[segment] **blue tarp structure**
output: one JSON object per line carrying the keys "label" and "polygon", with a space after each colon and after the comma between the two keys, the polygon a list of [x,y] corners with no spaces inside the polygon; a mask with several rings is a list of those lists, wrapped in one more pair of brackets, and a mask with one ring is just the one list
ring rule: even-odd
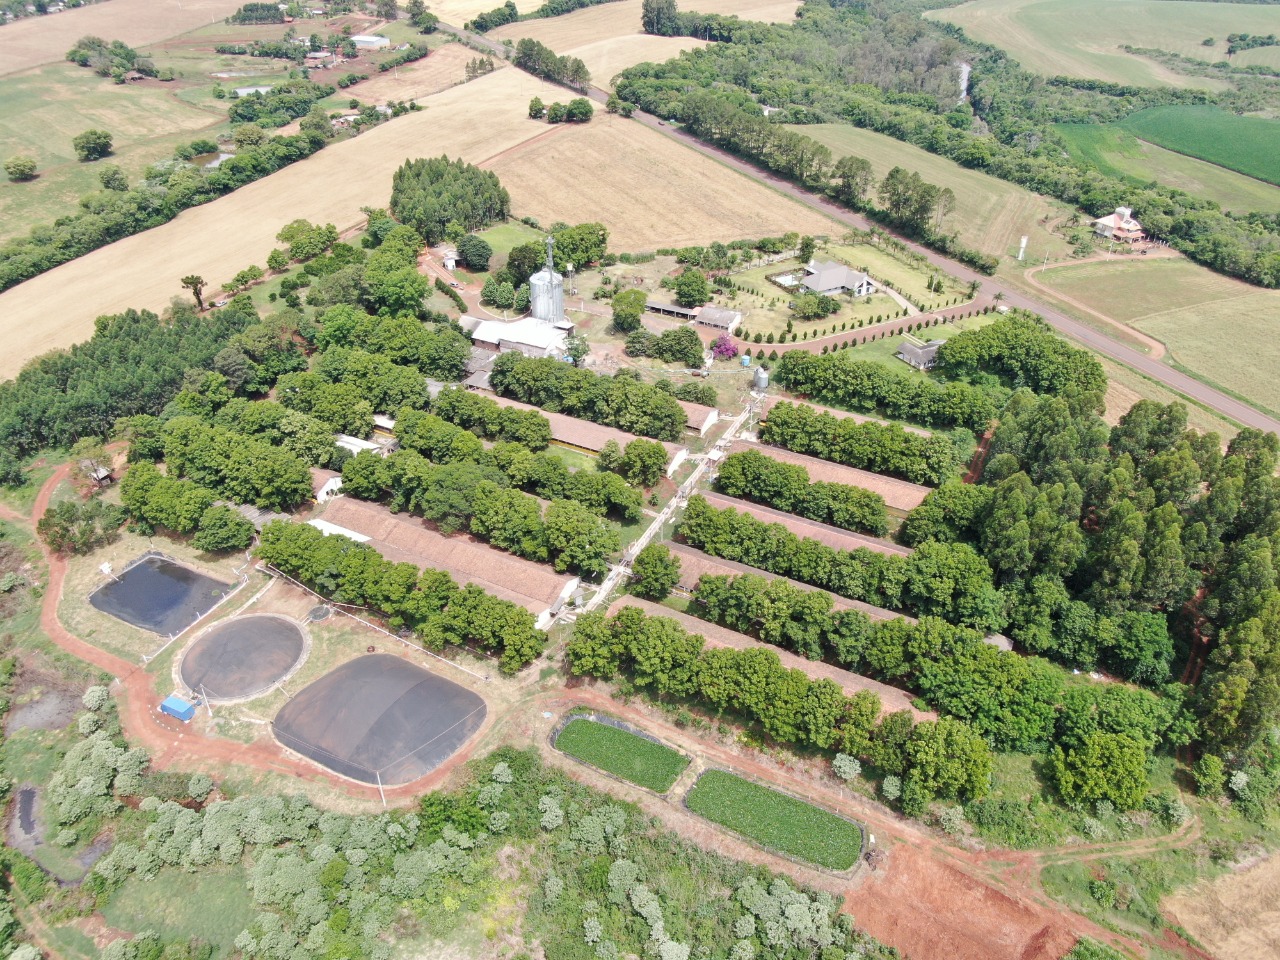
{"label": "blue tarp structure", "polygon": [[197,705],[180,697],[175,694],[168,697],[161,703],[160,708],[161,712],[178,719],[183,722],[189,722],[194,718]]}

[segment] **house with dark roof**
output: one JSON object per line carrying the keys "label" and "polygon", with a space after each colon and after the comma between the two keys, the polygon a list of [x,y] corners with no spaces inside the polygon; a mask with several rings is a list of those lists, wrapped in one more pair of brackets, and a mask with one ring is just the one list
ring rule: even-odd
{"label": "house with dark roof", "polygon": [[833,261],[811,261],[805,268],[805,275],[800,282],[808,291],[829,296],[845,293],[858,297],[869,296],[877,290],[877,284],[865,273],[856,271],[844,264]]}
{"label": "house with dark roof", "polygon": [[925,371],[932,370],[937,364],[937,353],[940,346],[944,344],[946,340],[938,339],[932,340],[926,343],[913,337],[904,336],[903,341],[895,355],[899,359],[919,370]]}

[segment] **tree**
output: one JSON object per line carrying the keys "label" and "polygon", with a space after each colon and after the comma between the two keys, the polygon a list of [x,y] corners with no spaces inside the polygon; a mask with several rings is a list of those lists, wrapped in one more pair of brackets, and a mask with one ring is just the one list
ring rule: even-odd
{"label": "tree", "polygon": [[252,542],[255,531],[252,523],[228,506],[213,505],[206,509],[199,522],[198,530],[192,542],[196,548],[209,552],[218,552],[247,549]]}
{"label": "tree", "polygon": [[511,283],[517,288],[528,283],[530,277],[541,269],[545,261],[545,246],[541,243],[534,241],[513,247],[507,258],[505,270]]}
{"label": "tree", "polygon": [[103,130],[91,129],[80,134],[73,138],[73,146],[79,159],[83,162],[89,162],[103,158],[111,154],[113,138],[111,134]]}
{"label": "tree", "polygon": [[566,338],[566,353],[575,367],[581,366],[582,362],[590,354],[590,344],[583,334],[574,334]]}
{"label": "tree", "polygon": [[9,179],[14,182],[23,182],[32,180],[36,177],[37,163],[34,158],[23,156],[12,156],[5,161],[4,168]]}
{"label": "tree", "polygon": [[1055,747],[1050,759],[1050,767],[1060,795],[1068,803],[1092,804],[1102,800],[1110,801],[1119,810],[1138,808],[1146,794],[1148,786],[1147,754],[1142,744],[1130,736],[1097,731],[1084,738],[1080,744],[1067,748]]}
{"label": "tree", "polygon": [[196,275],[189,275],[181,279],[181,285],[191,291],[196,301],[197,309],[202,311],[204,307],[202,295],[206,282],[203,277]]}
{"label": "tree", "polygon": [[545,518],[546,539],[557,571],[575,570],[584,576],[593,578],[603,575],[608,569],[608,556],[620,549],[620,538],[616,530],[576,501],[555,500],[547,510]]}
{"label": "tree", "polygon": [[457,252],[464,265],[470,269],[477,271],[487,271],[493,251],[492,247],[484,240],[477,236],[469,234],[461,238],[457,244]]}
{"label": "tree", "polygon": [[377,0],[376,7],[377,16],[383,20],[392,21],[398,19],[399,13],[399,9],[397,0]]}
{"label": "tree", "polygon": [[640,328],[641,324],[641,319],[645,309],[646,299],[645,293],[638,289],[630,289],[617,292],[612,299],[612,320],[614,329],[618,332],[624,334],[632,332]]}
{"label": "tree", "polygon": [[659,482],[666,467],[668,459],[666,448],[660,443],[654,440],[636,439],[626,445],[620,467],[620,471],[626,480],[633,485],[649,488],[654,486]]}
{"label": "tree", "polygon": [[569,122],[584,123],[592,119],[594,110],[588,98],[575,98],[568,103],[566,107],[565,119]]}
{"label": "tree", "polygon": [[710,289],[705,275],[699,270],[695,268],[686,268],[676,280],[674,288],[676,302],[680,305],[689,308],[701,306],[710,300]]}
{"label": "tree", "polygon": [[127,178],[119,166],[113,164],[103,167],[99,172],[99,179],[104,189],[120,192],[128,191],[129,187]]}
{"label": "tree", "polygon": [[680,563],[665,544],[650,543],[637,554],[632,564],[632,571],[634,579],[634,591],[637,595],[656,601],[660,601],[666,598],[679,581],[680,571]]}
{"label": "tree", "polygon": [[645,33],[658,36],[673,36],[678,28],[678,10],[676,0],[644,0],[642,8],[642,27]]}
{"label": "tree", "polygon": [[832,173],[835,183],[832,194],[840,201],[848,205],[855,206],[862,204],[874,180],[874,174],[870,162],[864,158],[847,155],[836,162]]}
{"label": "tree", "polygon": [[970,727],[954,719],[945,717],[935,721],[929,721],[916,726],[906,747],[908,762],[907,783],[917,785],[928,797],[974,799],[984,796],[989,791],[992,766],[992,753],[986,742]]}
{"label": "tree", "polygon": [[278,248],[274,248],[269,254],[266,261],[268,269],[274,272],[280,272],[287,269],[290,261],[287,252]]}
{"label": "tree", "polygon": [[1193,772],[1196,782],[1198,794],[1209,799],[1218,799],[1223,795],[1226,785],[1226,772],[1224,763],[1218,756],[1206,752],[1196,763],[1193,768]]}
{"label": "tree", "polygon": [[797,259],[802,263],[807,264],[812,260],[816,249],[816,242],[812,236],[806,235],[801,237],[798,247]]}

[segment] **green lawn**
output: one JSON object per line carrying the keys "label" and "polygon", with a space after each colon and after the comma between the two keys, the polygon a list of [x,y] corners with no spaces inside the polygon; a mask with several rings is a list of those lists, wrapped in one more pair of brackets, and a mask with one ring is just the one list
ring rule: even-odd
{"label": "green lawn", "polygon": [[154,880],[148,881],[132,876],[116,891],[102,912],[110,926],[134,932],[153,930],[167,940],[194,936],[213,944],[219,957],[232,955],[234,938],[254,921],[255,911],[242,868],[208,867],[194,874],[171,868],[162,869]]}
{"label": "green lawn", "polygon": [[565,726],[557,738],[554,746],[567,754],[631,782],[659,793],[665,793],[689,765],[689,758],[669,748],[615,727],[587,719],[575,719]]}
{"label": "green lawn", "polygon": [[1028,254],[1035,258],[1067,256],[1071,249],[1066,240],[1047,229],[1053,221],[1069,216],[1071,211],[1063,204],[1001,180],[967,168],[915,146],[878,133],[845,124],[817,124],[790,128],[826,144],[835,158],[852,155],[868,159],[878,180],[884,177],[894,165],[918,172],[925,181],[953,190],[957,208],[942,222],[943,231],[957,233],[962,243],[998,257],[1015,257],[1022,236],[1029,236]]}
{"label": "green lawn", "polygon": [[712,770],[703,774],[686,797],[686,804],[693,812],[775,850],[836,870],[850,869],[857,861],[861,851],[862,831],[859,826],[812,805],[722,771]]}
{"label": "green lawn", "polygon": [[1054,128],[1066,140],[1071,154],[1105,173],[1143,184],[1153,181],[1216,201],[1226,210],[1274,212],[1280,211],[1280,189],[1251,177],[1236,173],[1221,166],[1178,153],[1141,140],[1118,124],[1059,124]]}
{"label": "green lawn", "polygon": [[1161,106],[1140,111],[1128,117],[1119,125],[1136,136],[1164,147],[1273,184],[1280,184],[1280,121],[1248,116],[1239,116],[1209,106]]}

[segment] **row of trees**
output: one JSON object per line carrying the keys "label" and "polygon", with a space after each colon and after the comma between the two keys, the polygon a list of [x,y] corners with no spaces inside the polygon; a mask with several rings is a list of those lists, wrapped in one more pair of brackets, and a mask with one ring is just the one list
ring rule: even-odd
{"label": "row of trees", "polygon": [[681,437],[687,422],[684,411],[672,395],[623,372],[611,376],[603,376],[547,358],[527,358],[514,351],[497,357],[489,382],[497,394],[540,407],[660,440],[675,441]]}
{"label": "row of trees", "polygon": [[188,480],[173,479],[161,474],[153,464],[144,461],[133,464],[121,483],[122,502],[136,525],[146,533],[161,527],[178,534],[195,534],[191,543],[199,549],[214,552],[249,548],[255,533],[253,524],[227,505],[216,505],[217,495],[211,490]]}
{"label": "row of trees", "polygon": [[445,155],[437,158],[406,161],[393,175],[390,210],[395,219],[412,227],[430,245],[443,240],[450,224],[457,224],[465,232],[481,229],[497,221],[505,220],[510,212],[510,197],[494,174],[459,160],[451,162]]}
{"label": "row of trees", "polygon": [[720,464],[715,481],[716,489],[728,495],[755,501],[779,510],[854,531],[883,536],[888,530],[887,510],[883,498],[874,492],[843,484],[824,482],[812,483],[804,466],[782,463],[757,451],[744,451],[732,454]]}
{"label": "row of trees", "polygon": [[837,550],[811,539],[798,537],[779,524],[767,524],[731,508],[717,510],[699,495],[690,500],[677,533],[685,542],[712,555],[811,584],[849,598],[988,631],[1000,630],[1005,621],[1003,598],[992,582],[991,566],[968,544],[922,543],[910,556],[886,555],[862,548],[851,551]]}
{"label": "row of trees", "polygon": [[261,560],[341,603],[369,607],[385,615],[394,627],[408,627],[429,649],[441,649],[448,645],[466,645],[497,653],[504,673],[515,673],[540,655],[546,643],[545,634],[535,628],[534,616],[519,605],[493,597],[474,585],[459,587],[446,572],[429,569],[421,572],[414,564],[388,562],[376,550],[339,535],[326,536],[310,525],[274,520],[263,528],[257,554]]}
{"label": "row of trees", "polygon": [[512,61],[515,66],[533,75],[549,81],[581,90],[585,89],[590,80],[590,73],[584,62],[577,57],[556,55],[552,50],[540,42],[526,37],[517,43]]}
{"label": "row of trees", "polygon": [[275,85],[267,92],[256,91],[233,101],[229,108],[229,117],[233,124],[252,123],[265,128],[281,127],[293,120],[306,117],[316,103],[335,92],[335,87],[323,86],[312,81],[299,79],[283,81]]}
{"label": "row of trees", "polygon": [[1072,390],[1080,393],[1101,392],[1106,390],[1106,376],[1099,361],[1088,351],[1073,346],[1057,336],[1040,318],[1018,311],[974,330],[969,330],[949,339],[938,350],[937,361],[948,376],[967,378],[991,373],[1013,388],[1026,387],[1039,394],[1059,394]]}
{"label": "row of trees", "polygon": [[[461,380],[469,355],[470,343],[453,325],[424,326],[413,316],[375,316],[351,304],[342,304],[323,311],[320,316],[322,324],[315,338],[316,345],[323,353],[335,347],[352,348],[383,356],[397,364],[414,368],[426,376],[443,381]],[[400,267],[390,273],[397,277]]]}
{"label": "row of trees", "polygon": [[840,418],[806,405],[783,402],[773,405],[760,429],[760,441],[801,453],[887,475],[900,477],[915,483],[938,484],[953,476],[959,463],[957,446],[947,437],[940,435],[925,436],[904,430],[900,425],[857,421],[851,418]]}
{"label": "row of trees", "polygon": [[879,363],[857,360],[842,352],[819,355],[800,350],[793,350],[783,354],[773,372],[774,380],[792,392],[843,408],[882,413],[890,417],[940,428],[961,427],[980,434],[995,417],[1006,394],[959,381],[940,383],[935,380],[896,372]]}
{"label": "row of trees", "polygon": [[643,329],[637,329],[628,334],[625,340],[624,351],[629,357],[652,357],[668,363],[676,363],[697,369],[703,366],[704,343],[691,327],[681,326],[658,335]]}
{"label": "row of trees", "polygon": [[580,617],[565,655],[574,674],[611,679],[622,677],[663,697],[693,698],[718,711],[729,711],[759,724],[773,740],[870,758],[881,771],[904,777],[904,807],[917,814],[934,798],[978,799],[989,790],[992,755],[985,741],[966,725],[950,718],[914,725],[909,713],[894,713],[880,719],[881,701],[867,690],[847,697],[831,679],[812,680],[801,670],[783,668],[773,650],[704,649],[704,641],[665,616],[648,617],[636,607],[625,607],[610,619],[597,611]]}
{"label": "row of trees", "polygon": [[306,462],[291,452],[229,429],[210,425],[193,416],[178,416],[165,425],[164,453],[170,476],[177,478],[186,477],[230,500],[272,510],[285,510],[301,504],[311,497],[311,476]]}

